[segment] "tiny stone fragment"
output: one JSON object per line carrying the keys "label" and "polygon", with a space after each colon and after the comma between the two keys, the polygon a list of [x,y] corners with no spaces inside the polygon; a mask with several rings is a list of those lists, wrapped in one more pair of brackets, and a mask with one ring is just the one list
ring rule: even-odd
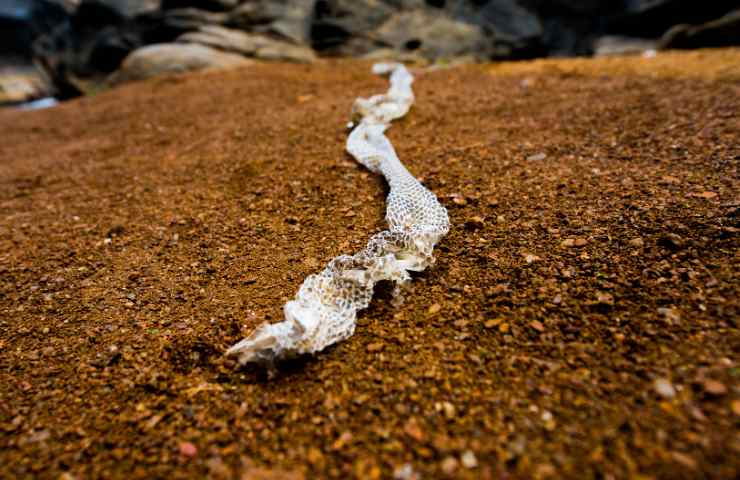
{"label": "tiny stone fragment", "polygon": [[415,477],[415,473],[413,467],[410,463],[406,463],[394,469],[393,476],[394,480],[411,480]]}
{"label": "tiny stone fragment", "polygon": [[462,454],[461,459],[462,465],[466,468],[470,469],[475,468],[479,465],[476,456],[471,450],[467,450]]}
{"label": "tiny stone fragment", "polygon": [[676,462],[687,468],[691,470],[696,470],[698,466],[696,461],[690,456],[686,454],[679,452],[675,451],[670,454]]}
{"label": "tiny stone fragment", "polygon": [[448,456],[442,461],[440,466],[443,472],[448,475],[453,474],[457,470],[458,466],[458,460],[451,456]]}
{"label": "tiny stone fragment", "polygon": [[676,394],[675,388],[670,381],[664,378],[658,378],[654,382],[653,386],[656,392],[661,396],[665,398],[670,399],[674,398]]}
{"label": "tiny stone fragment", "polygon": [[411,438],[415,440],[420,442],[424,440],[424,434],[417,421],[412,418],[404,425],[404,432]]}
{"label": "tiny stone fragment", "polygon": [[613,305],[614,303],[614,297],[610,293],[604,292],[597,292],[596,295],[597,299],[597,303],[603,305]]}
{"label": "tiny stone fragment", "polygon": [[540,161],[544,160],[547,156],[545,153],[541,152],[527,157],[527,161]]}
{"label": "tiny stone fragment", "polygon": [[456,415],[456,411],[454,406],[449,402],[445,401],[440,403],[439,405],[440,409],[444,412],[445,417],[449,420],[454,419]]}
{"label": "tiny stone fragment", "polygon": [[484,326],[486,328],[491,329],[495,328],[500,324],[501,324],[503,320],[499,318],[497,319],[492,319],[485,321]]}
{"label": "tiny stone fragment", "polygon": [[179,451],[182,456],[188,458],[192,458],[196,456],[198,452],[197,447],[193,443],[189,442],[181,442],[179,446]]}
{"label": "tiny stone fragment", "polygon": [[728,390],[726,386],[722,383],[718,381],[709,379],[710,380],[705,380],[703,385],[705,392],[713,396],[722,396],[726,394]]}

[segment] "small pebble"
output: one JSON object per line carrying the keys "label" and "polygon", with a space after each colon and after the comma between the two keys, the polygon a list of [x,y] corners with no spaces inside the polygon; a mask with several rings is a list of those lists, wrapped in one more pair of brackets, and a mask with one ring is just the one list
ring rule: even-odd
{"label": "small pebble", "polygon": [[544,160],[547,156],[545,153],[541,152],[527,157],[527,161],[540,161]]}
{"label": "small pebble", "polygon": [[441,468],[444,473],[448,475],[453,474],[457,470],[458,466],[458,460],[451,456],[447,456],[441,463]]}
{"label": "small pebble", "polygon": [[456,411],[454,406],[449,402],[445,401],[441,403],[441,407],[444,412],[445,417],[448,419],[454,419],[456,415]]}
{"label": "small pebble", "polygon": [[680,452],[674,451],[671,455],[676,462],[687,468],[691,470],[696,470],[698,466],[696,461],[690,456],[686,454]]}
{"label": "small pebble", "polygon": [[393,476],[394,480],[410,480],[413,478],[415,478],[413,466],[409,463],[406,463],[394,469]]}
{"label": "small pebble", "polygon": [[498,319],[491,319],[484,322],[484,327],[490,329],[495,328],[504,321],[500,318],[496,318]]}
{"label": "small pebble", "polygon": [[654,382],[653,386],[656,392],[661,396],[665,398],[670,399],[674,398],[676,394],[675,388],[670,381],[664,378],[658,378]]}
{"label": "small pebble", "polygon": [[705,381],[703,385],[705,391],[709,394],[713,396],[721,396],[725,395],[728,391],[726,386],[722,383],[718,381],[709,379]]}
{"label": "small pebble", "polygon": [[464,467],[470,469],[474,468],[478,466],[478,462],[476,457],[474,453],[470,450],[466,450],[461,457],[461,462]]}
{"label": "small pebble", "polygon": [[192,458],[196,456],[198,452],[197,447],[193,443],[189,442],[181,442],[179,446],[179,452],[183,457]]}

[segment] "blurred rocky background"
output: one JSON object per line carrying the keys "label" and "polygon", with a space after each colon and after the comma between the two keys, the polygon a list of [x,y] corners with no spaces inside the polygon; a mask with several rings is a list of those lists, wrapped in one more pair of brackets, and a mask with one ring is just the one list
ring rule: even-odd
{"label": "blurred rocky background", "polygon": [[736,0],[689,1],[681,0],[139,0],[0,0],[0,103],[18,103],[47,96],[66,99],[112,85],[169,72],[237,65],[258,61],[315,62],[318,58],[343,56],[397,59],[422,63],[431,62],[490,61],[556,56],[631,54],[660,49],[716,47],[740,44],[740,2]]}

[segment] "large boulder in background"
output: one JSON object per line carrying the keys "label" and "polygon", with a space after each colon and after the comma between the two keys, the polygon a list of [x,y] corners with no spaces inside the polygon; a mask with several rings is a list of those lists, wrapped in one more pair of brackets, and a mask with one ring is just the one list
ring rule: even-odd
{"label": "large boulder in background", "polygon": [[194,43],[204,45],[221,50],[266,60],[279,60],[303,63],[312,63],[316,58],[313,50],[305,46],[292,44],[288,42],[279,40],[260,34],[246,32],[214,25],[202,26],[198,31],[186,33],[177,38],[177,42],[184,43]]}
{"label": "large boulder in background", "polygon": [[377,0],[317,0],[315,4],[314,15],[311,26],[311,43],[314,49],[322,53],[330,55],[359,55],[367,53],[379,46],[372,38],[372,32],[390,18],[393,14],[399,12],[398,8]]}
{"label": "large boulder in background", "polygon": [[228,26],[260,33],[274,34],[297,43],[305,44],[309,43],[315,0],[251,0],[241,4],[231,11],[227,22]]}
{"label": "large boulder in background", "polygon": [[374,31],[373,37],[375,41],[399,51],[415,51],[423,57],[429,59],[452,58],[463,55],[478,55],[480,59],[488,56],[487,47],[488,41],[480,27],[464,22],[455,20],[445,15],[427,10],[414,10],[396,13]]}
{"label": "large boulder in background", "polygon": [[252,62],[240,55],[224,52],[198,44],[156,44],[140,48],[128,55],[120,67],[109,79],[110,84],[116,84],[149,78],[160,75],[207,69],[219,69],[232,68],[249,64]]}
{"label": "large boulder in background", "polygon": [[50,92],[50,86],[38,70],[27,64],[11,64],[7,63],[4,65],[0,65],[0,105],[11,104],[18,104],[48,96]]}
{"label": "large boulder in background", "polygon": [[493,58],[527,58],[544,55],[544,51],[541,47],[542,37],[544,33],[542,23],[537,15],[516,0],[491,0],[484,2],[471,2],[464,4],[467,8],[456,6],[454,16],[463,18],[472,23],[478,25],[491,35],[491,52]]}
{"label": "large boulder in background", "polygon": [[183,33],[207,25],[223,22],[227,14],[189,8],[164,11],[158,10],[158,4],[142,0],[129,3],[125,0],[82,0],[71,16],[44,34],[38,36],[33,45],[35,59],[53,80],[61,97],[66,98],[81,94],[116,70],[131,52],[145,45],[170,42]]}

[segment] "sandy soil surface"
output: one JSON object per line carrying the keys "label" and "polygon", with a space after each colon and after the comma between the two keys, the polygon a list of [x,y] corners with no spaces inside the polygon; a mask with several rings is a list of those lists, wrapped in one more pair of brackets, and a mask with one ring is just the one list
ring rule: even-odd
{"label": "sandy soil surface", "polygon": [[734,478],[740,471],[739,309],[740,149],[740,49],[613,60],[566,60],[416,71],[416,107],[388,131],[402,160],[448,206],[453,228],[437,249],[437,265],[416,277],[402,307],[390,306],[390,288],[379,288],[372,306],[360,316],[356,336],[318,355],[286,363],[272,380],[256,368],[239,369],[221,354],[264,320],[275,321],[304,278],[338,254],[356,251],[383,225],[385,184],[345,154],[346,124],[354,97],[386,91],[386,80],[371,76],[368,63],[346,61],[312,66],[270,65],[157,79],[127,86],[37,112],[0,111],[0,478],[401,478]]}

